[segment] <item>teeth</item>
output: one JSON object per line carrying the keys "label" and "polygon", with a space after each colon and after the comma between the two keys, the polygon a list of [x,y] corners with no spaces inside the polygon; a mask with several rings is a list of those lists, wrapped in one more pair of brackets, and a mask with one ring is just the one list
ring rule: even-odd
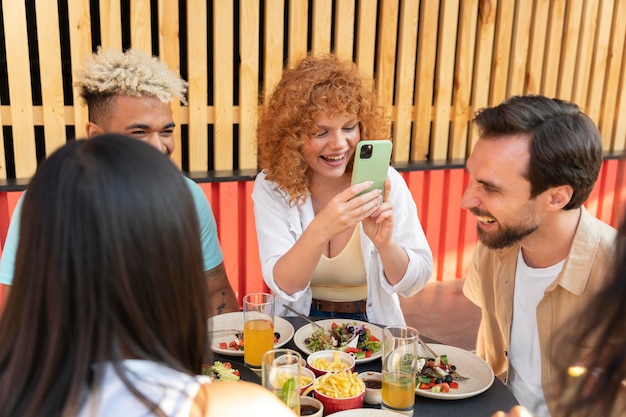
{"label": "teeth", "polygon": [[480,222],[488,224],[494,223],[496,220],[492,218],[488,217],[478,216],[477,218]]}
{"label": "teeth", "polygon": [[323,156],[321,157],[329,161],[339,161],[343,159],[344,157],[344,155],[339,155],[341,156]]}

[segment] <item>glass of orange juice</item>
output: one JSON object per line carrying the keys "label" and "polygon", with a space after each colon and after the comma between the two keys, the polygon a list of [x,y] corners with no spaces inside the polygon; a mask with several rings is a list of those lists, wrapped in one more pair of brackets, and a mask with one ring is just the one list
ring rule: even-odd
{"label": "glass of orange juice", "polygon": [[244,334],[244,361],[246,365],[260,373],[263,354],[274,348],[274,318],[275,306],[274,297],[268,293],[251,293],[243,297]]}
{"label": "glass of orange juice", "polygon": [[382,364],[383,379],[382,384],[382,399],[381,408],[391,410],[397,413],[413,416],[415,397],[415,383],[416,367],[418,355],[419,335],[418,331],[414,328],[406,326],[391,326],[383,328]]}

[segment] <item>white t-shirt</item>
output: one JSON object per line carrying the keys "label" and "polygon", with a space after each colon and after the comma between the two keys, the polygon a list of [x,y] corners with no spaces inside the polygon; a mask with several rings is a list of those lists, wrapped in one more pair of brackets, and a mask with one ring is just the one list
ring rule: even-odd
{"label": "white t-shirt", "polygon": [[564,265],[564,260],[548,268],[530,268],[524,261],[520,247],[517,265],[515,282],[513,314],[509,355],[510,363],[507,385],[521,405],[525,406],[536,417],[550,416],[542,389],[541,378],[541,355],[537,325],[536,311],[538,304],[542,298],[546,289],[556,278]]}
{"label": "white t-shirt", "polygon": [[[163,410],[168,417],[188,417],[191,410],[191,406],[201,384],[210,382],[211,378],[202,375],[192,376],[177,371],[155,362],[143,360],[125,360],[122,365],[128,369],[126,375],[135,387]],[[99,370],[103,368],[105,373],[100,390],[90,395],[78,414],[79,417],[109,416],[114,417],[144,417],[152,415],[144,404],[131,393],[118,376],[109,362],[95,365]]]}

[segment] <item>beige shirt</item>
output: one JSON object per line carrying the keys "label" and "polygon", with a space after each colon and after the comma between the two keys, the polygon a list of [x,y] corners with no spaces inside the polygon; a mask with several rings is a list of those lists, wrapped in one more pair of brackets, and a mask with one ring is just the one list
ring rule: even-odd
{"label": "beige shirt", "polygon": [[[555,409],[555,399],[548,395],[551,382],[557,376],[551,360],[555,355],[552,335],[571,316],[576,313],[603,284],[608,275],[608,269],[611,265],[614,243],[617,235],[615,229],[595,218],[582,208],[581,216],[573,243],[562,270],[554,281],[547,289],[537,308],[537,324],[541,354],[541,377],[543,389],[551,414]],[[481,308],[482,316],[477,338],[477,354],[486,360],[492,368],[497,377],[506,383],[508,375],[508,357],[513,309],[515,274],[519,245],[497,250],[490,249],[478,242],[463,290],[468,299]],[[581,358],[589,351],[581,348]]]}
{"label": "beige shirt", "polygon": [[360,236],[358,224],[346,246],[337,256],[330,258],[322,255],[313,274],[310,285],[313,298],[328,301],[357,301],[367,299],[367,287],[365,266],[361,252]]}

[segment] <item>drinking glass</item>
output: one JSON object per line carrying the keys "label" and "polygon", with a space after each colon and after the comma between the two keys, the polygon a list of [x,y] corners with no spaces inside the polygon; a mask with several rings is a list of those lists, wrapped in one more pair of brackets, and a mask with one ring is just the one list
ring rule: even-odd
{"label": "drinking glass", "polygon": [[300,415],[301,375],[301,367],[302,357],[297,351],[283,348],[269,350],[262,356],[262,385],[277,396],[298,416]]}
{"label": "drinking glass", "polygon": [[243,297],[244,336],[244,362],[251,368],[258,371],[261,369],[261,365],[263,354],[274,347],[274,319],[275,305],[274,298],[271,294],[265,293],[251,293]]}
{"label": "drinking glass", "polygon": [[404,326],[391,326],[383,328],[382,366],[383,379],[382,384],[382,399],[381,408],[389,410],[409,416],[413,415],[415,396],[415,385],[416,365],[418,356],[419,334],[415,328]]}

